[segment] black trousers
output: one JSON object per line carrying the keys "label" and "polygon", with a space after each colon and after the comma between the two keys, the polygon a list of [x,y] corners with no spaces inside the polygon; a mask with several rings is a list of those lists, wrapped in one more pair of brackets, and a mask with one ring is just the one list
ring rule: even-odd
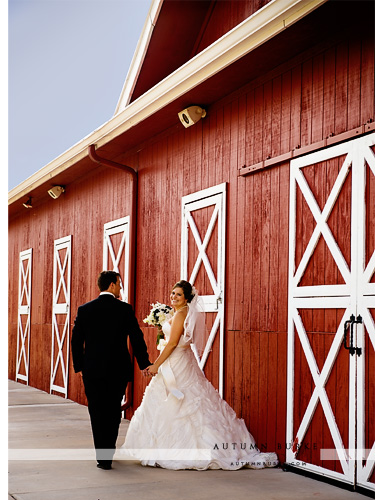
{"label": "black trousers", "polygon": [[88,409],[90,417],[94,444],[96,451],[96,458],[99,463],[111,463],[115,451],[121,417],[121,404],[125,391],[127,383],[118,384],[112,380],[98,379],[91,379],[85,376],[83,378],[86,396],[88,401]]}

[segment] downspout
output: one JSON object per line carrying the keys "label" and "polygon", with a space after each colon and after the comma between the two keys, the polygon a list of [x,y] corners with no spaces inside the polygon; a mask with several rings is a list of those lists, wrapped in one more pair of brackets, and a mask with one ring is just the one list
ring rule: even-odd
{"label": "downspout", "polygon": [[[136,235],[137,219],[138,197],[138,179],[137,172],[131,167],[98,156],[95,145],[88,145],[88,155],[93,162],[109,167],[119,169],[131,175],[132,179],[132,198],[130,234],[130,254],[129,259],[130,263],[129,270],[129,280],[130,284],[129,291],[129,302],[135,310],[135,279],[136,257]],[[123,412],[132,405],[133,397],[133,383],[129,382],[127,386],[124,403],[121,408]],[[131,351],[131,357],[133,361],[133,356]]]}

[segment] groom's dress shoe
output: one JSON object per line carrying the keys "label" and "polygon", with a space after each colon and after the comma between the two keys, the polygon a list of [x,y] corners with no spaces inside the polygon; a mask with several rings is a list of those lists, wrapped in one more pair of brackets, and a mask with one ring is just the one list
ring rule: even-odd
{"label": "groom's dress shoe", "polygon": [[97,467],[101,469],[108,470],[112,469],[112,466],[110,462],[98,462],[97,465]]}

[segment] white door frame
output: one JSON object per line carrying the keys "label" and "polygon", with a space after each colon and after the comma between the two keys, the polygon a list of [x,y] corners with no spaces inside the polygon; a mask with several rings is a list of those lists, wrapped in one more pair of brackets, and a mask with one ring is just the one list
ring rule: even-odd
{"label": "white door frame", "polygon": [[[129,270],[130,248],[129,242],[130,216],[124,217],[104,224],[103,247],[103,270],[111,270],[120,273],[122,285],[121,290],[121,299],[127,303],[129,299]],[[122,237],[119,248],[116,254],[113,248],[111,237],[113,235],[122,233]],[[119,264],[123,253],[125,258],[124,269],[119,270]],[[112,266],[108,266],[108,260],[110,256]]]}
{"label": "white door frame", "polygon": [[[32,248],[23,251],[19,253],[19,282],[18,305],[18,318],[17,347],[16,370],[16,380],[22,380],[29,384],[29,362],[30,340],[31,301],[31,289],[32,267]],[[22,361],[23,360],[25,369],[25,373],[21,373],[20,369]],[[26,323],[24,329],[21,321],[26,317]]]}
{"label": "white door frame", "polygon": [[[356,314],[362,317],[363,323],[357,325],[356,345],[362,350],[363,355],[355,356],[357,363],[357,393],[357,413],[356,484],[375,491],[375,484],[368,482],[375,465],[375,441],[369,450],[365,450],[365,424],[366,420],[365,407],[365,326],[372,347],[375,351],[375,322],[369,311],[370,308],[375,308],[375,283],[370,283],[375,271],[375,250],[366,266],[365,257],[365,244],[366,240],[365,221],[366,208],[364,197],[358,208],[357,220],[358,232],[357,242],[358,250],[357,301],[357,310]],[[375,133],[363,138],[363,151],[357,150],[358,157],[357,161],[362,165],[363,171],[358,177],[358,185],[354,188],[361,192],[365,193],[366,178],[364,166],[366,162],[375,177],[375,156],[370,147],[375,145]]]}
{"label": "white door frame", "polygon": [[[71,286],[71,245],[72,235],[58,239],[54,241],[53,291],[52,324],[51,374],[50,381],[50,393],[53,390],[62,393],[67,398],[68,387],[69,349]],[[56,375],[60,364],[63,377],[63,386],[55,384]],[[57,321],[58,315],[65,315],[64,327],[61,335]],[[62,263],[59,251],[66,249],[65,257]],[[63,294],[64,302],[58,302],[61,291]],[[57,348],[56,359],[54,345],[56,340]],[[66,271],[67,280],[65,282],[64,275]]]}
{"label": "white door frame", "polygon": [[[345,322],[353,315],[362,317],[373,347],[375,348],[375,325],[368,308],[375,307],[375,284],[370,283],[375,267],[375,251],[365,267],[365,171],[366,161],[375,176],[375,157],[370,147],[375,144],[375,134],[371,134],[291,161],[290,174],[290,219],[289,252],[288,347],[287,416],[287,462],[298,467],[298,450],[297,443],[301,444],[312,419],[319,400],[320,400],[336,450],[321,450],[321,454],[329,452],[327,458],[332,456],[332,451],[340,462],[343,473],[336,472],[313,464],[304,464],[302,468],[351,484],[357,484],[370,489],[375,489],[374,484],[368,481],[374,466],[375,443],[367,457],[364,447],[364,427],[365,423],[364,406],[364,366],[365,362],[364,349],[364,331],[363,324],[357,324],[354,330],[354,345],[362,349],[362,355],[349,355],[349,396],[348,435],[349,449],[345,449],[325,388],[329,376],[343,343]],[[318,367],[298,310],[300,308],[337,308],[345,311],[321,372]],[[352,174],[352,199],[351,264],[349,268],[329,228],[327,221],[350,170]],[[301,343],[315,386],[313,393],[298,430],[294,428],[293,417],[294,393],[294,333],[295,329]],[[319,239],[322,235],[333,257],[345,283],[338,285],[298,286],[301,280]],[[303,174],[303,167],[344,155],[345,159],[330,194],[322,211],[320,209]],[[297,184],[317,223],[297,269],[295,263],[296,237],[296,192]],[[367,458],[366,464],[362,466],[362,460]]]}
{"label": "white door frame", "polygon": [[[203,370],[216,335],[219,330],[220,353],[219,358],[219,393],[223,397],[224,357],[224,309],[225,287],[225,243],[226,221],[226,182],[219,185],[182,197],[182,224],[181,257],[181,279],[185,279],[193,285],[202,263],[207,274],[214,292],[212,295],[202,296],[205,307],[205,312],[213,312],[217,314],[201,359],[195,351],[201,369]],[[191,212],[213,205],[215,207],[205,235],[201,239]],[[216,277],[213,271],[207,255],[206,250],[216,224],[218,224],[218,239],[217,272]],[[194,265],[191,275],[188,277],[188,238],[189,230],[191,231],[199,251],[198,257]]]}

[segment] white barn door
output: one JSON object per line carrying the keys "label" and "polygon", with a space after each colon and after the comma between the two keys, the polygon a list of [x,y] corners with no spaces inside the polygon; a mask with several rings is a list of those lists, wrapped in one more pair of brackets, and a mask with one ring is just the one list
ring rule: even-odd
{"label": "white barn door", "polygon": [[374,470],[375,448],[374,404],[375,316],[375,134],[371,134],[291,161],[290,182],[290,217],[288,343],[287,463],[349,484],[356,485],[375,491]]}
{"label": "white barn door", "polygon": [[210,352],[214,352],[213,346],[218,333],[217,349],[219,358],[218,367],[219,374],[213,374],[213,378],[218,377],[218,391],[223,397],[224,335],[224,310],[225,258],[226,203],[226,183],[182,197],[182,232],[181,255],[181,278],[186,280],[196,287],[203,299],[209,328],[206,346],[201,358],[196,354],[201,369],[204,369]]}
{"label": "white barn door", "polygon": [[68,386],[69,350],[70,324],[71,272],[71,236],[68,236],[54,241],[53,288],[52,325],[51,373],[50,382],[50,392],[55,391],[62,393],[67,398]]}
{"label": "white barn door", "polygon": [[32,248],[19,253],[19,282],[18,305],[17,359],[16,360],[16,380],[22,380],[29,384],[29,360],[30,338],[30,326],[31,304],[31,285],[32,263]]}
{"label": "white barn door", "polygon": [[126,217],[116,220],[104,224],[103,251],[103,270],[112,270],[119,273],[121,278],[121,300],[128,302],[129,294],[129,257],[130,253],[129,244],[129,237],[130,217],[126,215]]}

